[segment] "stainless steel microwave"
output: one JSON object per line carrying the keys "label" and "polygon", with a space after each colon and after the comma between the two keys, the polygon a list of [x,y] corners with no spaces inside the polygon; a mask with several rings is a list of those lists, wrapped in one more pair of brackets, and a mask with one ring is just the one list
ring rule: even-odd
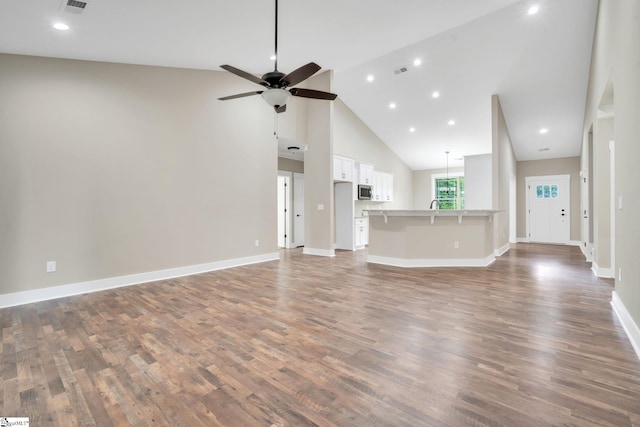
{"label": "stainless steel microwave", "polygon": [[358,200],[371,200],[372,198],[372,186],[368,185],[358,185]]}

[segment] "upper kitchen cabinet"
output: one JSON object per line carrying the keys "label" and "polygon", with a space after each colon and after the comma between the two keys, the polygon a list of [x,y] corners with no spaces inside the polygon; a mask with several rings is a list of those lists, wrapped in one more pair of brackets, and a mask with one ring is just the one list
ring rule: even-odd
{"label": "upper kitchen cabinet", "polygon": [[382,172],[374,171],[373,176],[373,196],[372,200],[380,202],[392,202],[394,199],[394,178],[393,174]]}
{"label": "upper kitchen cabinet", "polygon": [[339,181],[354,182],[354,173],[355,163],[353,159],[348,158],[337,155],[334,155],[333,170],[333,177],[334,181]]}
{"label": "upper kitchen cabinet", "polygon": [[373,185],[373,181],[374,167],[373,165],[364,163],[359,163],[359,175],[358,184],[363,185]]}

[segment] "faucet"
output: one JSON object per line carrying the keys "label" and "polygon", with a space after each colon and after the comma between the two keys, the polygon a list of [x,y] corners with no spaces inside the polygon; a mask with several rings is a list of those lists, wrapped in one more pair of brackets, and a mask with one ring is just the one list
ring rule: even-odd
{"label": "faucet", "polygon": [[439,200],[435,199],[431,202],[429,210],[430,209],[434,209],[434,204],[438,205],[436,209],[440,209],[440,204]]}

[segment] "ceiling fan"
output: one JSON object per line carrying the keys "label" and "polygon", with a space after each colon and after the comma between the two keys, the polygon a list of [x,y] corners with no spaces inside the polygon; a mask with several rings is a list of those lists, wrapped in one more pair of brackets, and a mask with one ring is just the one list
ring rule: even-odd
{"label": "ceiling fan", "polygon": [[286,102],[290,96],[334,101],[337,95],[332,93],[309,89],[292,87],[307,79],[320,70],[320,66],[313,62],[304,65],[286,75],[277,69],[278,54],[277,50],[278,40],[278,0],[275,0],[275,62],[274,71],[269,72],[260,77],[254,75],[229,65],[220,65],[221,68],[238,76],[265,87],[265,90],[253,91],[219,98],[219,100],[227,100],[256,95],[260,95],[269,105],[273,106],[277,114],[286,111]]}

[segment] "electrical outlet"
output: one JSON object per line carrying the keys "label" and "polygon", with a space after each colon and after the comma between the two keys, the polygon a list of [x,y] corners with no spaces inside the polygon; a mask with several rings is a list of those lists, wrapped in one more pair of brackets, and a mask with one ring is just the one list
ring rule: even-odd
{"label": "electrical outlet", "polygon": [[457,249],[459,248],[459,241],[454,241],[454,248]]}
{"label": "electrical outlet", "polygon": [[256,239],[255,242],[255,246],[258,247],[260,246],[260,241]]}
{"label": "electrical outlet", "polygon": [[56,270],[56,261],[48,261],[46,264],[46,272],[48,273],[57,271]]}

